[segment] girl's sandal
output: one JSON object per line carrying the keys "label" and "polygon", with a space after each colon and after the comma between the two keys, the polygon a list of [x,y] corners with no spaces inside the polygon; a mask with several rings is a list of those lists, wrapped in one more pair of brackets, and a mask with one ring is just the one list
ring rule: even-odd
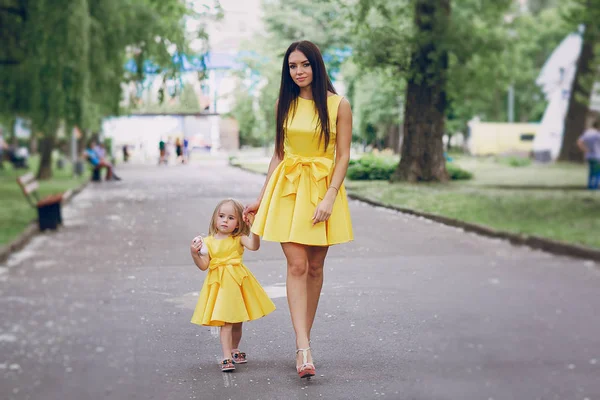
{"label": "girl's sandal", "polygon": [[310,347],[305,349],[297,349],[296,352],[297,355],[300,351],[302,354],[303,363],[297,367],[297,372],[300,378],[309,378],[316,375],[316,373],[314,364],[307,361],[307,353],[310,349]]}
{"label": "girl's sandal", "polygon": [[243,364],[247,363],[246,353],[242,352],[238,349],[234,349],[232,352],[232,357],[234,365],[235,364]]}
{"label": "girl's sandal", "polygon": [[235,370],[235,366],[232,359],[223,359],[220,364],[222,373],[223,372],[230,372]]}

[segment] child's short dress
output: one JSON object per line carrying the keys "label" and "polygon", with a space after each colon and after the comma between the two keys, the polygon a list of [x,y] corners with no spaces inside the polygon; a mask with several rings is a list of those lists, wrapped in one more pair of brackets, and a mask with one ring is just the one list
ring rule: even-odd
{"label": "child's short dress", "polygon": [[210,258],[208,273],[204,282],[191,322],[195,324],[209,326],[221,326],[227,323],[238,323],[258,319],[270,313],[275,310],[275,306],[257,280],[247,267],[242,262],[242,257],[244,250],[240,237],[234,237],[230,236],[224,239],[217,239],[212,236],[207,236],[204,240],[204,244],[207,248]]}

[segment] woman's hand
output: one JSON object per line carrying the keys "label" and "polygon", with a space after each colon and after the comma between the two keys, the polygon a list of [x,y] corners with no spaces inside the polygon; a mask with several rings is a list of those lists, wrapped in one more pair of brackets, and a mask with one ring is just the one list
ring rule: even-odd
{"label": "woman's hand", "polygon": [[199,252],[203,245],[203,238],[200,236],[196,236],[193,240],[191,244],[190,249],[192,256],[197,255],[199,255]]}
{"label": "woman's hand", "polygon": [[[244,209],[243,214],[243,218],[245,222],[252,224],[254,220],[254,216],[258,210],[261,201],[257,200],[252,203],[248,204]],[[249,214],[252,214],[252,222],[250,222],[249,218]]]}
{"label": "woman's hand", "polygon": [[333,199],[326,195],[324,199],[318,204],[316,208],[312,219],[313,223],[313,226],[321,222],[327,221],[331,215],[335,198]]}

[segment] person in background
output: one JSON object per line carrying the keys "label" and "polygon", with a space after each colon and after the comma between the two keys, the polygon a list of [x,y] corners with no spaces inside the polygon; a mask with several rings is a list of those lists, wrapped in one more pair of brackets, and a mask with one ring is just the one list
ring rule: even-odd
{"label": "person in background", "polygon": [[166,154],[166,144],[162,137],[161,136],[159,143],[159,165],[161,164],[165,164],[167,163]]}
{"label": "person in background", "polygon": [[183,157],[184,163],[187,163],[189,159],[189,143],[188,139],[184,137],[183,142]]}
{"label": "person in background", "polygon": [[4,153],[8,148],[8,147],[3,137],[3,132],[1,128],[0,129],[0,169],[3,168],[3,163]]}
{"label": "person in background", "polygon": [[592,127],[585,131],[578,139],[577,144],[584,154],[589,166],[588,189],[593,190],[598,190],[600,186],[600,120],[597,120],[592,123]]}
{"label": "person in background", "polygon": [[181,139],[178,136],[175,141],[176,161],[176,162],[180,163],[178,162],[184,163],[183,154],[183,147]]}
{"label": "person in background", "polygon": [[84,151],[82,156],[87,159],[94,168],[105,168],[107,171],[106,176],[106,180],[114,180],[118,181],[122,179],[116,175],[113,170],[113,166],[104,159],[99,156],[95,149],[97,148],[96,141],[92,140]]}

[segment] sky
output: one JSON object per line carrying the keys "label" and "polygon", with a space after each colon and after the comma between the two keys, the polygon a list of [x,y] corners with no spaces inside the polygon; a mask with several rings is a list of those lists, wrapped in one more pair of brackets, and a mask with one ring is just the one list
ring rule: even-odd
{"label": "sky", "polygon": [[[209,40],[209,44],[211,51],[216,52],[237,53],[243,45],[244,40],[250,38],[255,31],[260,29],[262,25],[261,20],[261,0],[219,0],[224,13],[224,17],[222,21],[216,22],[210,22],[208,26]],[[196,11],[205,11],[207,5],[210,9],[214,9],[214,0],[189,0]],[[194,30],[198,23],[197,21],[190,21],[187,28]]]}

